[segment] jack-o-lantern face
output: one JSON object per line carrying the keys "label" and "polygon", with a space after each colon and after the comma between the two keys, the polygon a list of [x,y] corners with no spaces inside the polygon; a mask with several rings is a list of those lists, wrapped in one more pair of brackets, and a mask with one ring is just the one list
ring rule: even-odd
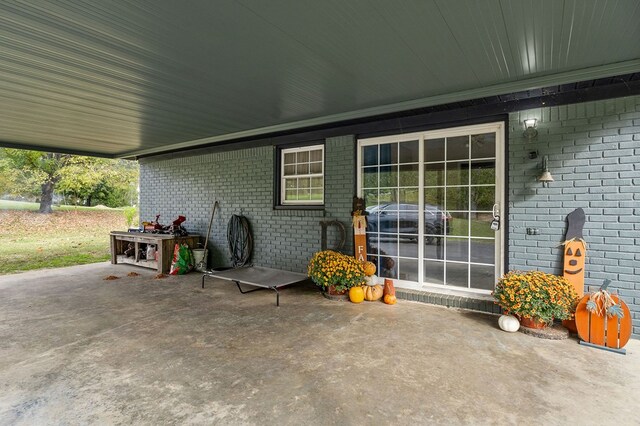
{"label": "jack-o-lantern face", "polygon": [[[565,253],[565,273],[572,274],[576,274],[582,272],[584,267],[584,254],[580,247],[576,247],[574,253],[574,248],[570,246],[573,244],[569,244]],[[573,269],[567,269],[566,266],[568,266]]]}
{"label": "jack-o-lantern face", "polygon": [[565,243],[563,276],[571,283],[572,283],[578,295],[581,296],[584,294],[584,273],[586,249],[584,243],[580,240],[575,240]]}

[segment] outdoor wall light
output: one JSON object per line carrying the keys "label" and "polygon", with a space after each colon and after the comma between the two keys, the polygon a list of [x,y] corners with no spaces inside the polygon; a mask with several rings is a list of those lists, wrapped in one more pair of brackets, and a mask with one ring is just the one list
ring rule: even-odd
{"label": "outdoor wall light", "polygon": [[538,131],[536,130],[537,124],[537,119],[535,118],[529,118],[524,120],[525,132],[524,130],[523,135],[529,139],[533,139],[534,138],[538,135]]}
{"label": "outdoor wall light", "polygon": [[554,180],[548,168],[548,157],[546,154],[544,157],[543,155],[542,166],[542,174],[538,177],[538,181],[543,183],[544,188],[549,186],[549,182],[553,182]]}

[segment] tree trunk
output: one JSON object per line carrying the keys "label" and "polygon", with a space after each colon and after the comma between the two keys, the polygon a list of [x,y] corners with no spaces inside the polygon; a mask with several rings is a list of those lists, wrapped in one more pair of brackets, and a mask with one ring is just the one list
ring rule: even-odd
{"label": "tree trunk", "polygon": [[55,182],[49,180],[41,185],[41,194],[39,212],[42,213],[52,213],[53,194],[55,186]]}

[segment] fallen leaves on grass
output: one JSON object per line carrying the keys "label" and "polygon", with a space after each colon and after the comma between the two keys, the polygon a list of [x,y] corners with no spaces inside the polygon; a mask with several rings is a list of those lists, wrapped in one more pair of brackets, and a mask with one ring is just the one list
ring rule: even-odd
{"label": "fallen leaves on grass", "polygon": [[105,280],[116,280],[120,278],[120,277],[112,275],[109,275],[102,279]]}
{"label": "fallen leaves on grass", "polygon": [[131,271],[133,272],[129,272],[127,275],[127,276],[132,277],[136,277],[140,275],[141,274]]}
{"label": "fallen leaves on grass", "polygon": [[155,275],[154,279],[162,279],[167,278],[167,275],[163,274],[164,273],[160,273],[156,275]]}

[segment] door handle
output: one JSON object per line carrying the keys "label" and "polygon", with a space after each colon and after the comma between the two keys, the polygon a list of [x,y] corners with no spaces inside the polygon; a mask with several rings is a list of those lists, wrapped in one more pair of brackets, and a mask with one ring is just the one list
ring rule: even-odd
{"label": "door handle", "polygon": [[492,208],[492,214],[494,219],[495,219],[499,218],[500,214],[499,204],[495,203]]}

